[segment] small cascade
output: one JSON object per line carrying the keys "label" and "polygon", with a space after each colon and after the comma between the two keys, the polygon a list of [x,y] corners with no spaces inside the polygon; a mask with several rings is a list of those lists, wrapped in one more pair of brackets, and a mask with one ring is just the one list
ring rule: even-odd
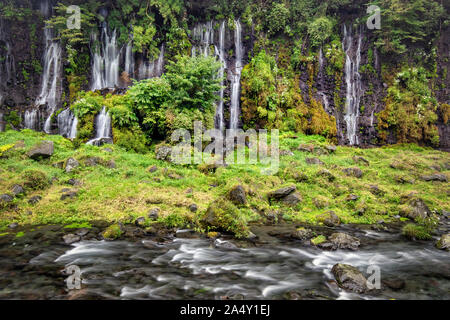
{"label": "small cascade", "polygon": [[191,53],[194,58],[197,54],[200,55],[207,56],[211,55],[211,46],[214,42],[214,34],[213,21],[210,21],[204,24],[199,24],[194,27],[192,35],[193,39],[196,44],[192,46]]}
{"label": "small cascade", "polygon": [[25,111],[24,116],[24,127],[28,129],[33,129],[31,130],[39,131],[39,114],[38,110],[34,109],[33,110],[29,110]]}
{"label": "small cascade", "polygon": [[105,140],[111,141],[112,139],[111,118],[105,107],[103,107],[100,113],[97,115],[95,125],[96,135],[94,139],[90,140],[87,144],[94,145],[99,145]]}
{"label": "small cascade", "polygon": [[139,65],[139,75],[138,79],[140,80],[147,79],[155,77],[159,77],[163,74],[164,68],[164,60],[165,48],[163,43],[160,48],[160,52],[158,58],[154,61],[149,62],[145,61],[142,60]]}
{"label": "small cascade", "polygon": [[130,40],[127,44],[125,51],[125,67],[124,69],[126,73],[127,73],[129,78],[133,78],[134,76],[134,66],[135,68],[134,61],[134,57],[132,41]]}
{"label": "small cascade", "polygon": [[322,52],[322,47],[321,47],[319,52],[319,56],[318,60],[319,64],[319,74],[322,74],[324,62],[323,51]]}
{"label": "small cascade", "polygon": [[77,128],[78,120],[70,109],[71,108],[68,108],[59,113],[59,114],[57,118],[58,127],[59,131],[59,134],[67,138],[71,139],[75,139],[77,134]]}
{"label": "small cascade", "polygon": [[[41,91],[35,103],[36,106],[47,105],[47,118],[45,122],[44,129],[45,133],[50,133],[51,129],[51,117],[57,107],[61,94],[62,87],[61,80],[61,55],[62,51],[59,42],[53,40],[53,30],[47,26],[44,31],[45,45],[45,49],[43,59],[44,64],[41,88]],[[43,1],[41,4],[41,13],[46,17],[51,16],[51,11],[52,9],[49,1]]]}
{"label": "small cascade", "polygon": [[236,19],[235,24],[235,50],[236,58],[234,72],[232,77],[231,90],[231,96],[230,119],[230,129],[237,129],[239,124],[240,104],[240,84],[241,74],[243,67],[242,62],[244,51],[242,40],[242,29],[240,21]]}
{"label": "small cascade", "polygon": [[[119,75],[120,55],[120,51],[117,46],[116,31],[114,30],[111,36],[109,36],[106,22],[104,22],[102,28],[100,39],[100,46],[95,48],[92,54],[93,59],[92,72],[92,79],[91,90],[98,90],[106,88],[113,88],[119,85]],[[92,42],[96,42],[97,38],[97,34],[92,34]]]}
{"label": "small cascade", "polygon": [[220,90],[219,95],[220,99],[217,105],[215,119],[215,127],[221,131],[223,131],[225,127],[224,114],[224,90],[225,81],[224,79],[225,71],[227,67],[227,63],[225,53],[225,27],[226,29],[225,21],[222,21],[219,32],[219,45],[215,47],[216,51],[216,55],[218,56],[221,63],[221,68],[220,66],[218,77],[222,79],[221,84],[222,88]]}
{"label": "small cascade", "polygon": [[[358,35],[357,46],[355,51],[353,47],[353,39],[351,29],[348,31],[344,24],[344,30],[343,49],[346,55],[345,68],[346,96],[345,114],[344,119],[346,123],[347,133],[347,138],[350,145],[359,145],[358,132],[358,124],[360,101],[363,93],[362,90],[361,77],[359,73],[359,70],[361,58],[361,54],[362,32]],[[355,57],[352,59],[352,54]]]}

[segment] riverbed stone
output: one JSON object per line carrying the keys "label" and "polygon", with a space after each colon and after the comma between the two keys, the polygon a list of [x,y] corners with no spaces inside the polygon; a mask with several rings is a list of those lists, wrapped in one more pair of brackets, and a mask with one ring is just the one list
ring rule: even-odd
{"label": "riverbed stone", "polygon": [[363,274],[355,267],[347,264],[335,264],[331,270],[339,286],[343,289],[359,293],[363,293],[368,290],[367,285],[367,281]]}
{"label": "riverbed stone", "polygon": [[436,247],[439,249],[443,250],[450,251],[450,233],[446,234],[444,234],[436,244]]}
{"label": "riverbed stone", "polygon": [[76,159],[72,158],[69,158],[66,163],[65,168],[65,172],[68,173],[72,172],[74,170],[78,167],[79,167],[79,163]]}
{"label": "riverbed stone", "polygon": [[240,185],[236,185],[229,191],[228,196],[228,197],[232,203],[233,202],[236,205],[245,205],[247,202],[245,189]]}
{"label": "riverbed stone", "polygon": [[49,158],[53,155],[54,151],[54,145],[53,141],[44,141],[34,146],[27,154],[28,157],[32,159],[37,160],[45,158]]}
{"label": "riverbed stone", "polygon": [[69,245],[75,243],[75,242],[79,242],[81,239],[82,238],[78,235],[72,234],[68,234],[63,236],[63,241],[64,239],[65,244]]}
{"label": "riverbed stone", "polygon": [[301,240],[308,240],[314,237],[314,233],[311,229],[300,227],[302,228],[298,228],[292,235],[292,239],[293,238]]}
{"label": "riverbed stone", "polygon": [[333,233],[330,237],[329,235],[328,240],[333,244],[333,248],[336,249],[344,249],[357,250],[360,245],[360,240],[357,238],[341,232],[337,232],[339,233]]}

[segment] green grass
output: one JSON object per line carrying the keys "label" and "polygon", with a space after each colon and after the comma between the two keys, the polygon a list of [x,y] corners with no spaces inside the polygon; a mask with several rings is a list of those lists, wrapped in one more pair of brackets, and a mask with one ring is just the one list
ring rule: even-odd
{"label": "green grass", "polygon": [[[280,138],[280,148],[294,151],[294,156],[281,157],[279,173],[271,176],[261,174],[262,165],[232,165],[207,174],[200,172],[196,165],[182,166],[156,160],[153,150],[146,154],[138,154],[126,151],[117,146],[96,147],[84,145],[75,150],[72,142],[59,136],[50,136],[29,130],[9,131],[0,134],[0,147],[13,144],[23,139],[25,147],[6,150],[0,158],[0,194],[9,193],[14,184],[24,184],[23,175],[26,171],[35,170],[42,172],[52,183],[48,185],[43,184],[36,190],[28,188],[25,196],[14,200],[16,208],[8,207],[0,210],[0,231],[13,222],[24,224],[61,224],[79,226],[94,220],[129,223],[142,216],[147,217],[148,211],[157,206],[160,210],[160,221],[172,227],[195,223],[197,217],[203,213],[214,200],[224,197],[233,186],[241,184],[247,192],[247,205],[237,208],[245,223],[264,223],[268,212],[279,212],[287,221],[317,223],[317,216],[332,209],[344,223],[359,223],[370,224],[382,219],[387,222],[399,213],[409,194],[419,197],[434,211],[450,210],[447,194],[449,184],[420,181],[420,175],[435,173],[430,165],[441,165],[448,161],[448,153],[412,145],[399,145],[370,149],[362,149],[339,146],[334,154],[318,156],[296,150],[300,144],[313,144],[317,146],[326,146],[327,142],[323,137],[295,134],[299,138],[293,139],[293,133],[281,133]],[[295,185],[303,200],[300,204],[292,208],[276,202],[269,204],[266,196],[268,192],[286,185]],[[25,153],[41,140],[52,140],[55,144],[55,152],[51,159],[39,161],[30,160]],[[101,165],[93,167],[84,166],[82,160],[87,157],[101,157],[104,161],[115,160],[115,170]],[[80,167],[68,174],[57,165],[66,161],[70,157],[80,160]],[[346,176],[341,170],[349,167],[358,167],[365,173],[361,179]],[[61,191],[64,187],[78,191],[78,197],[61,201]],[[306,157],[316,157],[324,162],[325,166],[305,164]],[[362,156],[370,162],[370,166],[354,163],[352,156]],[[326,168],[336,178],[333,182],[317,173]],[[368,185],[376,185],[385,192],[382,196],[373,194]],[[28,204],[28,199],[38,194],[43,199],[35,205]],[[398,183],[396,177],[401,175],[415,183]],[[78,186],[67,185],[68,179],[77,179],[83,183]],[[198,205],[198,211],[194,214],[187,209],[192,202]],[[179,180],[169,178],[168,173],[175,173],[184,177]],[[346,201],[348,194],[358,195],[357,201]],[[395,161],[401,164],[401,169],[394,169],[389,165]],[[156,165],[159,169],[151,174],[147,168]],[[106,147],[114,149],[111,154],[102,150]],[[449,175],[444,169],[442,173]]]}

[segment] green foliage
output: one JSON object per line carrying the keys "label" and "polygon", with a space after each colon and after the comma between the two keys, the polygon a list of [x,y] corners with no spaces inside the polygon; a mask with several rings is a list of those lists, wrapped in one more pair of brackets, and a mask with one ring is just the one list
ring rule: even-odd
{"label": "green foliage", "polygon": [[281,31],[285,31],[288,22],[289,16],[289,10],[284,3],[273,2],[270,10],[267,15],[266,22],[267,23],[266,27],[270,35],[271,34],[275,34]]}
{"label": "green foliage", "polygon": [[120,238],[123,233],[119,224],[114,224],[110,226],[103,232],[102,236],[107,240],[115,240],[119,238]]}
{"label": "green foliage", "polygon": [[49,185],[49,181],[47,176],[44,172],[37,170],[26,170],[22,175],[23,183],[25,188],[32,190],[41,190],[47,188]]}
{"label": "green foliage", "polygon": [[399,0],[379,0],[371,2],[381,8],[381,21],[382,25],[381,29],[375,31],[378,36],[377,45],[382,48],[382,52],[388,54],[390,53],[401,54],[405,53],[418,46],[427,47],[437,34],[440,25],[440,21],[445,17],[445,11],[442,5],[438,1],[418,0],[409,1]]}
{"label": "green foliage", "polygon": [[312,21],[308,26],[308,34],[311,40],[312,47],[318,47],[324,43],[328,39],[331,34],[334,27],[334,21],[327,17],[320,17]]}
{"label": "green foliage", "polygon": [[74,103],[71,108],[77,118],[81,119],[89,114],[96,114],[100,112],[103,107],[104,100],[102,96],[92,92],[86,92],[88,93],[81,92],[80,94],[81,98]]}
{"label": "green foliage", "polygon": [[412,223],[409,223],[402,228],[402,234],[408,238],[412,239],[423,240],[431,240],[432,236],[429,234],[429,230],[425,227],[421,225],[417,225]]}
{"label": "green foliage", "polygon": [[431,90],[428,85],[428,75],[425,69],[421,67],[417,68],[405,67],[401,72],[397,73],[393,84],[389,87],[386,99],[386,107],[383,111],[379,113],[379,120],[380,134],[383,139],[387,138],[388,131],[394,131],[399,142],[405,142],[428,143],[434,145],[439,145],[439,137],[438,130],[435,124],[437,117],[436,112],[437,106],[437,102]]}
{"label": "green foliage", "polygon": [[320,235],[310,240],[313,245],[316,245],[326,242],[326,237],[324,235]]}

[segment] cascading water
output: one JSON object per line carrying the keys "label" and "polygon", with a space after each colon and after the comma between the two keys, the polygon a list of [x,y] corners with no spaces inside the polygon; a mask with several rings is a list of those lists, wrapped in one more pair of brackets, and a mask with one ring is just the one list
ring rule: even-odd
{"label": "cascading water", "polygon": [[[109,37],[106,21],[104,22],[102,28],[100,39],[100,47],[94,48],[94,52],[92,54],[93,59],[92,72],[92,81],[91,90],[98,90],[106,88],[113,88],[119,85],[119,75],[120,55],[120,51],[117,46],[116,35],[115,29]],[[92,34],[92,42],[97,41],[97,34]]]}
{"label": "cascading water", "polygon": [[30,129],[37,131],[39,130],[39,115],[38,110],[34,109],[35,110],[29,110],[25,111],[24,118],[24,124],[25,128]]}
{"label": "cascading water", "polygon": [[95,125],[96,133],[96,137],[88,142],[87,144],[94,145],[99,145],[102,140],[110,140],[112,135],[111,131],[111,118],[105,107],[103,107],[100,113],[97,115],[96,120],[96,127]]}
{"label": "cascading water", "polygon": [[70,109],[71,108],[67,108],[60,113],[59,114],[57,118],[58,127],[59,131],[59,134],[70,139],[75,139],[76,137],[78,120]]}
{"label": "cascading water", "polygon": [[130,40],[127,45],[126,47],[125,54],[125,72],[128,74],[129,78],[135,77],[134,76],[134,58],[132,41]]}
{"label": "cascading water", "polygon": [[160,48],[160,52],[158,57],[159,58],[154,61],[150,62],[141,61],[141,62],[139,66],[139,80],[147,79],[155,77],[159,77],[163,74],[164,64],[164,60],[165,48],[163,43]]}
{"label": "cascading water", "polygon": [[221,63],[221,66],[219,70],[219,78],[222,79],[221,84],[221,88],[219,94],[220,99],[217,105],[215,119],[215,127],[221,131],[223,131],[225,127],[224,114],[223,115],[224,103],[224,79],[225,71],[227,67],[227,63],[225,55],[225,27],[226,29],[225,21],[222,21],[219,32],[219,47],[216,46],[216,55],[218,56]]}
{"label": "cascading water", "polygon": [[[57,107],[61,94],[62,87],[61,80],[61,53],[62,51],[59,43],[53,40],[53,30],[47,26],[44,31],[45,41],[45,48],[43,60],[44,64],[41,88],[41,91],[35,103],[37,106],[46,105],[47,107],[47,118],[44,125],[44,131],[49,134],[51,130],[51,117]],[[46,17],[50,17],[52,8],[49,1],[43,1],[41,4],[41,13]]]}
{"label": "cascading water", "polygon": [[354,56],[354,60],[351,59],[353,48],[353,41],[351,29],[348,32],[346,27],[344,24],[344,30],[343,49],[346,55],[345,70],[346,92],[346,105],[344,119],[346,123],[347,133],[347,138],[350,145],[358,145],[359,141],[357,133],[359,113],[360,101],[363,93],[362,90],[361,77],[359,73],[359,70],[361,58],[361,53],[362,33],[361,31],[358,37],[357,46]]}
{"label": "cascading water", "polygon": [[231,92],[230,122],[230,129],[237,129],[239,124],[240,102],[240,85],[241,73],[243,68],[242,61],[244,52],[243,48],[242,39],[242,30],[240,21],[236,19],[235,24],[235,53],[236,57],[234,73],[232,77]]}
{"label": "cascading water", "polygon": [[192,46],[191,53],[194,58],[197,54],[205,56],[209,56],[211,54],[210,50],[211,46],[214,42],[214,34],[213,21],[209,21],[209,22],[195,26],[193,30],[193,40],[197,42],[197,44]]}

